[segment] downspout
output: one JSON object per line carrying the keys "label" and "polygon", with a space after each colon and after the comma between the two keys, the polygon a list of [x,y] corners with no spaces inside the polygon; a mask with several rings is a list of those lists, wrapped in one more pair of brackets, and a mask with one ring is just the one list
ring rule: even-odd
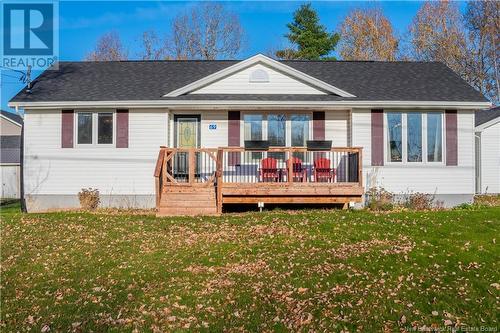
{"label": "downspout", "polygon": [[476,153],[475,160],[475,168],[476,172],[475,177],[476,182],[475,186],[475,190],[476,194],[481,194],[482,189],[481,176],[481,132],[476,132],[474,133],[475,139],[475,149]]}
{"label": "downspout", "polygon": [[[21,132],[20,153],[20,200],[21,210],[24,214],[25,213],[27,212],[25,199],[24,196],[25,191],[24,190],[24,126],[25,128],[24,121],[24,117],[23,119],[23,123],[21,127]],[[19,114],[19,110],[17,105],[15,108],[16,109],[16,113]]]}

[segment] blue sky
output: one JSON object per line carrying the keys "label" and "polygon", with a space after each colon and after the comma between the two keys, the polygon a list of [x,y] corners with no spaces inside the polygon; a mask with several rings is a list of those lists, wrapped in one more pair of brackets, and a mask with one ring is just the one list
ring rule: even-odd
{"label": "blue sky", "polygon": [[[171,20],[179,13],[196,4],[192,2],[149,1],[59,1],[59,16],[60,60],[80,60],[92,49],[100,35],[111,30],[117,31],[128,49],[130,58],[136,56],[138,51],[138,39],[144,30],[154,30],[162,35],[168,33]],[[291,21],[293,11],[305,2],[293,1],[233,1],[224,3],[228,8],[238,14],[242,25],[246,33],[246,41],[245,46],[238,58],[244,58],[259,53],[265,53],[272,48],[284,44],[283,35],[287,32],[286,24]],[[331,31],[338,31],[338,26],[349,11],[357,7],[372,6],[379,6],[390,20],[398,33],[403,34],[422,3],[417,1],[383,1],[377,2],[345,1],[328,1],[316,2],[312,1],[313,6],[318,12],[322,23]],[[24,86],[16,80],[17,73],[2,70],[1,95],[2,109],[7,109],[8,100]]]}

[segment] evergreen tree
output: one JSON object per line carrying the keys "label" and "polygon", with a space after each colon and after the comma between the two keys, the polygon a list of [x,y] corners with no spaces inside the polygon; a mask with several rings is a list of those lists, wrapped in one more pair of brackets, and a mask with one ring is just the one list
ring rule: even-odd
{"label": "evergreen tree", "polygon": [[339,37],[338,33],[329,33],[324,26],[320,24],[317,12],[312,8],[311,4],[305,4],[294,12],[294,21],[286,25],[290,31],[285,36],[294,47],[281,50],[276,52],[277,57],[283,59],[303,59],[307,60],[336,59],[333,57],[328,57],[338,43]]}

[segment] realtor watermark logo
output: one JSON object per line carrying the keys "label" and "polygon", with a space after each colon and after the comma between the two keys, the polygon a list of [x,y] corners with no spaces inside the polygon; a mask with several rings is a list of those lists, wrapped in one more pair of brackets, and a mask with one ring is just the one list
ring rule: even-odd
{"label": "realtor watermark logo", "polygon": [[58,17],[58,1],[42,0],[10,1],[4,0],[1,6],[1,24],[3,31],[3,35],[1,43],[1,66],[19,70],[23,70],[30,67],[36,70],[43,70],[48,68],[57,63],[59,50]]}

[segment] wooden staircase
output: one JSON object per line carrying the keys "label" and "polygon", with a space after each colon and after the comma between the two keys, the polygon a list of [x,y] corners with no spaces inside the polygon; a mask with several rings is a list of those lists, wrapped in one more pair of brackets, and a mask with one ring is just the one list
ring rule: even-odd
{"label": "wooden staircase", "polygon": [[209,186],[192,186],[188,185],[184,186],[168,186],[163,192],[161,196],[159,208],[157,212],[157,216],[178,216],[213,215],[217,215],[216,193],[215,188],[211,183]]}

